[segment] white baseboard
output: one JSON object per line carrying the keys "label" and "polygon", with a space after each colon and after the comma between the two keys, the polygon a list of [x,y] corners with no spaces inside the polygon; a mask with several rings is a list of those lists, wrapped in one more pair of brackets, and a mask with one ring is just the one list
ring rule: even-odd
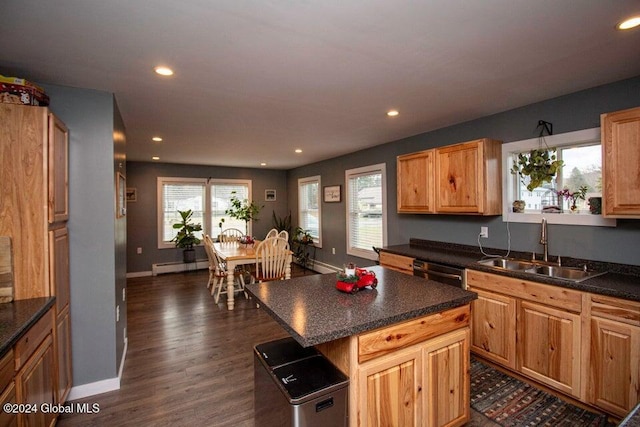
{"label": "white baseboard", "polygon": [[152,271],[143,271],[139,272],[131,272],[126,274],[126,278],[130,278],[143,277],[152,276]]}
{"label": "white baseboard", "polygon": [[313,270],[319,273],[325,274],[328,273],[336,273],[343,270],[341,269],[343,268],[337,267],[332,265],[317,261],[313,261]]}
{"label": "white baseboard", "polygon": [[155,276],[159,274],[178,272],[190,271],[202,269],[205,269],[209,267],[209,261],[206,259],[197,259],[194,263],[172,262],[152,264],[152,275]]}
{"label": "white baseboard", "polygon": [[120,389],[120,383],[122,375],[128,347],[128,338],[125,337],[124,342],[124,348],[118,373],[118,377],[99,381],[92,383],[72,387],[69,393],[67,400],[70,401],[76,400],[104,393]]}

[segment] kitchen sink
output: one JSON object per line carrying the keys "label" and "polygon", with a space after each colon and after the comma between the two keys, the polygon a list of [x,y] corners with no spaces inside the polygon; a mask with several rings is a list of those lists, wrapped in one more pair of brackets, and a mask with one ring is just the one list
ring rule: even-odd
{"label": "kitchen sink", "polygon": [[533,276],[543,276],[576,282],[580,282],[584,280],[607,273],[605,272],[588,271],[584,269],[579,268],[554,265],[540,261],[531,261],[508,258],[491,258],[478,261],[476,263],[495,268],[499,270],[517,271],[530,274]]}

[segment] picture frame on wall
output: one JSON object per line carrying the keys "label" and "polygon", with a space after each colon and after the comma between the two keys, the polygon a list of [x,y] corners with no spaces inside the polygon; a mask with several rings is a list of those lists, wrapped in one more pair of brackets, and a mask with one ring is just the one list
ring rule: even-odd
{"label": "picture frame on wall", "polygon": [[126,202],[136,202],[137,200],[137,188],[126,188]]}
{"label": "picture frame on wall", "polygon": [[265,192],[265,201],[276,201],[276,190],[274,189],[266,189]]}
{"label": "picture frame on wall", "polygon": [[341,185],[335,185],[333,186],[325,186],[323,189],[323,198],[324,202],[329,203],[335,203],[341,201]]}

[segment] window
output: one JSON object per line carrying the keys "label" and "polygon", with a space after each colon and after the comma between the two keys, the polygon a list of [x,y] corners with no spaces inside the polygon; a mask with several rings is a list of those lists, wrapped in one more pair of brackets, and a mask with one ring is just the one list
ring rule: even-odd
{"label": "window", "polygon": [[[192,219],[193,222],[202,224],[203,231],[195,233],[197,237],[202,238],[204,234],[208,234],[215,238],[220,232],[219,224],[221,217],[225,219],[223,228],[238,228],[244,231],[246,226],[243,221],[233,219],[223,213],[230,205],[229,201],[234,190],[237,198],[251,200],[251,181],[245,180],[221,180],[193,178],[167,178],[159,177],[158,182],[158,248],[173,248],[174,244],[171,241],[177,232],[172,225],[180,220],[180,216],[177,211],[190,210],[194,211]],[[248,224],[248,234],[251,234],[251,224]]]}
{"label": "window", "polygon": [[377,255],[372,247],[381,247],[386,245],[387,238],[386,219],[386,186],[385,163],[349,170],[345,171],[347,222],[347,253],[361,258],[376,259]]}
{"label": "window", "polygon": [[309,232],[313,238],[315,246],[321,247],[321,215],[320,192],[320,176],[315,176],[311,177],[298,179],[298,209],[299,227]]}
{"label": "window", "polygon": [[[602,195],[602,165],[600,135],[600,128],[586,130],[545,137],[546,146],[556,149],[557,158],[564,161],[564,166],[557,175],[555,186],[545,183],[531,192],[526,188],[530,178],[512,174],[511,169],[518,153],[528,152],[533,149],[539,149],[541,142],[539,138],[503,144],[502,148],[503,168],[503,221],[516,222],[539,222],[542,217],[542,209],[560,205],[563,209],[561,213],[544,212],[544,217],[551,223],[582,225],[615,226],[615,220],[605,219],[598,215],[590,215],[588,201],[589,197],[598,197]],[[572,192],[578,191],[584,185],[587,189],[584,200],[577,200],[578,213],[572,213],[569,209],[570,202],[557,195],[556,191],[566,188]],[[512,213],[513,200],[524,200],[525,204],[525,213]]]}

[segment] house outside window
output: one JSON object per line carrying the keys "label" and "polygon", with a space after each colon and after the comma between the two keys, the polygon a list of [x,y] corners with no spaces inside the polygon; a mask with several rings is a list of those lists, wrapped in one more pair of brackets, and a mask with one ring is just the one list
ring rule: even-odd
{"label": "house outside window", "polygon": [[386,212],[386,164],[380,164],[345,171],[347,222],[347,254],[369,259],[376,259],[377,255],[372,248],[385,246],[387,241]]}
{"label": "house outside window", "polygon": [[[192,222],[202,224],[203,231],[195,233],[200,240],[206,233],[215,239],[220,232],[220,219],[224,217],[223,229],[230,228],[237,228],[244,231],[245,225],[243,221],[233,219],[223,213],[230,205],[230,201],[233,190],[239,199],[251,199],[251,181],[247,180],[158,177],[158,248],[172,248],[176,246],[171,241],[178,231],[172,225],[180,221],[180,216],[177,211],[193,210]],[[249,235],[251,232],[251,224],[249,224]]]}
{"label": "house outside window", "polygon": [[321,230],[321,212],[320,193],[321,183],[320,176],[313,176],[298,179],[298,209],[299,227],[307,231],[313,237],[314,245],[318,247],[322,247]]}

